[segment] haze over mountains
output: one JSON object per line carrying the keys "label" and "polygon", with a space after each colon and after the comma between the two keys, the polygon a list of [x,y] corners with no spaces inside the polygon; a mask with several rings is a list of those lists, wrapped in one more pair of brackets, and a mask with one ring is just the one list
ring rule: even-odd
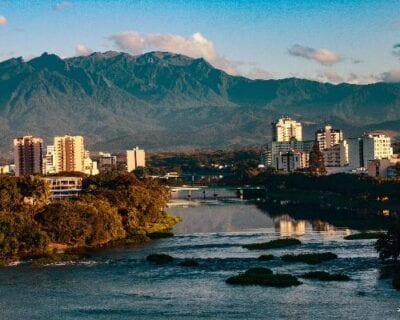
{"label": "haze over mountains", "polygon": [[118,151],[138,145],[147,149],[162,149],[224,147],[264,144],[270,137],[270,122],[283,114],[291,116],[305,123],[305,138],[311,138],[314,129],[328,123],[343,129],[347,137],[357,135],[367,130],[388,129],[395,135],[400,134],[400,83],[379,83],[367,85],[331,84],[293,78],[280,80],[252,80],[242,77],[229,75],[213,67],[203,59],[193,59],[181,55],[164,52],[152,52],[137,56],[115,52],[106,52],[65,59],[47,53],[26,63],[22,58],[14,58],[0,63],[0,148],[3,152],[11,149],[11,141],[15,136],[30,134],[42,136],[48,141],[55,135],[65,134],[84,135],[87,149]]}

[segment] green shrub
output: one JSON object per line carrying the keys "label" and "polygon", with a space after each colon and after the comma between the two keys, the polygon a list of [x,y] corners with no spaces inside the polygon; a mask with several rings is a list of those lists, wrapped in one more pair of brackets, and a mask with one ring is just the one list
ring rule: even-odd
{"label": "green shrub", "polygon": [[242,245],[242,247],[247,249],[250,250],[256,250],[271,249],[275,249],[287,247],[302,244],[300,243],[302,242],[297,239],[292,238],[289,238],[285,239],[277,239],[262,243],[256,243],[252,244]]}
{"label": "green shrub", "polygon": [[180,266],[187,267],[195,267],[199,266],[199,264],[196,260],[192,259],[186,259],[181,262],[177,264]]}
{"label": "green shrub", "polygon": [[294,255],[294,254],[283,255],[281,258],[283,261],[290,262],[303,262],[309,264],[317,264],[321,263],[325,261],[329,261],[337,258],[336,254],[329,252],[325,252],[327,253],[310,253]]}
{"label": "green shrub", "polygon": [[243,273],[231,277],[226,280],[226,283],[236,285],[256,285],[276,287],[287,287],[291,286],[300,285],[301,283],[296,277],[288,274],[273,274],[271,270],[266,268],[252,268]]}
{"label": "green shrub", "polygon": [[153,263],[158,264],[166,264],[170,263],[174,261],[174,259],[172,256],[165,254],[151,254],[147,256],[146,260]]}
{"label": "green shrub", "polygon": [[350,280],[349,276],[342,274],[331,274],[327,272],[323,271],[312,271],[314,272],[309,272],[302,275],[301,277],[309,279],[314,279],[322,281],[346,281]]}
{"label": "green shrub", "polygon": [[274,259],[274,256],[270,254],[266,254],[268,255],[262,255],[258,257],[258,260],[263,261],[269,261]]}
{"label": "green shrub", "polygon": [[363,232],[359,233],[350,235],[344,237],[345,240],[355,240],[372,239],[376,239],[380,238],[383,234],[382,232]]}

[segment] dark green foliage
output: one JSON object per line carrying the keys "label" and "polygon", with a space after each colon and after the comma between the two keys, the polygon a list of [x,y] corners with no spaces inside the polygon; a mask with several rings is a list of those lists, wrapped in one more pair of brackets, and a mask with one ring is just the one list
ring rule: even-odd
{"label": "dark green foliage", "polygon": [[319,148],[319,145],[317,141],[315,141],[311,153],[310,151],[309,162],[309,170],[312,174],[319,175],[324,175],[326,174],[326,170],[324,162],[324,158],[322,153]]}
{"label": "dark green foliage", "polygon": [[35,222],[26,212],[12,212],[0,211],[0,261],[5,259],[5,261],[26,256],[32,254],[40,254],[47,251],[47,246],[49,242],[49,238],[45,232],[41,230],[40,225]]}
{"label": "dark green foliage", "polygon": [[150,232],[152,233],[147,233],[147,236],[151,239],[159,239],[172,237],[175,235],[171,232]]}
{"label": "dark green foliage", "polygon": [[256,285],[276,287],[284,287],[295,286],[301,284],[296,277],[288,274],[273,274],[271,270],[266,268],[251,268],[245,272],[231,277],[226,280],[226,283],[236,285]]}
{"label": "dark green foliage", "polygon": [[[342,129],[350,136],[372,129],[390,128],[398,131],[400,114],[399,103],[400,89],[398,83],[379,83],[363,86],[344,84],[334,85],[299,79],[263,80],[250,80],[243,77],[232,76],[214,68],[203,59],[192,59],[178,54],[153,52],[134,57],[124,53],[108,52],[95,54],[85,57],[75,57],[64,60],[54,55],[46,54],[27,62],[18,58],[0,62],[0,116],[5,120],[0,123],[0,130],[4,134],[0,147],[4,151],[13,137],[22,132],[35,132],[47,139],[60,132],[80,132],[85,137],[88,147],[94,150],[124,150],[131,146],[132,141],[147,148],[186,146],[206,147],[215,146],[253,145],[265,141],[270,135],[270,128],[267,124],[283,114],[296,114],[300,120],[318,124],[304,126],[309,134],[321,125],[321,118]],[[27,119],[26,114],[32,110],[36,110]]]}
{"label": "dark green foliage", "polygon": [[312,271],[314,272],[309,272],[304,274],[301,276],[302,278],[319,280],[322,281],[347,281],[351,279],[346,275],[342,274],[331,274],[327,272],[323,271]]}
{"label": "dark green foliage", "polygon": [[282,255],[281,259],[286,262],[303,262],[309,264],[318,264],[323,262],[332,260],[337,258],[337,255],[333,253],[329,252],[324,252],[326,253],[314,253],[298,254],[296,255],[292,254]]}
{"label": "dark green foliage", "polygon": [[[150,240],[145,234],[150,233],[155,237],[170,236],[168,232],[171,227],[180,221],[176,217],[168,216],[163,210],[168,199],[167,189],[150,180],[139,180],[132,174],[110,173],[106,175],[84,179],[83,193],[79,198],[58,202],[48,203],[49,188],[47,184],[38,177],[26,177],[22,178],[8,177],[0,177],[0,261],[14,260],[35,255],[40,255],[48,252],[50,243],[53,247],[93,247],[105,245],[109,243],[120,243],[128,237],[130,242],[136,243]],[[24,197],[33,198],[33,205],[23,203]]]}
{"label": "dark green foliage", "polygon": [[376,239],[380,238],[383,234],[382,232],[363,232],[359,233],[350,235],[344,237],[345,240],[355,240],[372,239]]}
{"label": "dark green foliage", "polygon": [[175,259],[171,256],[166,254],[151,254],[146,257],[146,260],[152,263],[159,264],[159,265],[163,264],[167,264],[173,262],[174,260]]}
{"label": "dark green foliage", "polygon": [[65,253],[61,254],[50,254],[37,258],[33,259],[30,263],[30,265],[35,266],[41,266],[60,263],[67,262],[76,261],[80,260],[85,257],[83,255],[75,254],[68,254]]}
{"label": "dark green foliage", "polygon": [[274,256],[269,254],[267,255],[262,255],[258,257],[258,260],[263,261],[269,261],[274,259]]}
{"label": "dark green foliage", "polygon": [[242,247],[251,250],[256,250],[275,249],[282,248],[301,244],[301,241],[297,239],[292,238],[288,238],[286,239],[277,239],[262,243],[256,243],[252,244],[242,245]]}
{"label": "dark green foliage", "polygon": [[35,218],[41,225],[53,242],[62,243],[73,246],[96,246],[105,244],[111,241],[121,239],[126,236],[122,222],[122,218],[118,213],[117,209],[110,206],[108,202],[99,199],[88,201],[88,199],[83,198],[76,201],[66,201],[51,204],[43,211],[38,214]]}
{"label": "dark green foliage", "polygon": [[379,254],[380,259],[384,260],[389,260],[391,259],[397,261],[400,254],[400,218],[397,218],[394,222],[389,228],[386,234],[382,234],[376,242],[375,247]]}
{"label": "dark green foliage", "polygon": [[199,264],[196,260],[192,259],[186,259],[177,264],[180,266],[187,267],[195,267],[199,266]]}

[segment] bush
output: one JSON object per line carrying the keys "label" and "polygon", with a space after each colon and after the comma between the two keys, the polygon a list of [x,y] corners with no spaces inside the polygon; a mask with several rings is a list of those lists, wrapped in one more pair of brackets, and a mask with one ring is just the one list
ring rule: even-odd
{"label": "bush", "polygon": [[196,260],[192,259],[186,259],[184,260],[178,264],[179,266],[188,267],[195,267],[199,266],[199,264]]}
{"label": "bush", "polygon": [[146,260],[153,263],[158,264],[166,264],[170,263],[174,261],[174,259],[172,256],[165,254],[151,254],[147,256]]}
{"label": "bush", "polygon": [[337,258],[336,254],[329,252],[325,252],[327,253],[311,253],[294,255],[294,254],[283,255],[281,258],[283,261],[290,262],[303,262],[309,264],[317,264],[321,263],[325,261],[329,261]]}
{"label": "bush", "polygon": [[52,242],[63,243],[73,246],[97,246],[105,244],[111,241],[121,239],[125,237],[125,232],[122,223],[122,219],[118,214],[117,209],[111,207],[107,201],[83,198],[82,200],[72,201],[66,201],[51,204],[42,212],[35,217],[49,236]]}
{"label": "bush", "polygon": [[262,255],[258,257],[258,260],[263,261],[269,261],[274,259],[274,256],[270,254],[266,255]]}
{"label": "bush", "polygon": [[12,259],[18,258],[33,254],[42,254],[47,251],[47,247],[49,242],[49,239],[45,232],[41,231],[39,225],[25,212],[20,213],[0,211],[0,260],[6,261]]}
{"label": "bush", "polygon": [[280,239],[272,240],[268,242],[260,243],[256,243],[252,244],[242,245],[242,247],[247,249],[250,250],[256,250],[271,249],[275,249],[287,247],[302,244],[300,243],[302,242],[297,239],[292,238],[289,238],[285,239]]}
{"label": "bush", "polygon": [[381,237],[384,233],[380,232],[363,232],[359,233],[350,235],[344,237],[345,240],[355,240],[372,239],[377,239]]}
{"label": "bush", "polygon": [[301,277],[309,279],[314,279],[322,281],[347,281],[351,279],[346,275],[342,274],[329,274],[328,272],[322,271],[312,271],[314,272],[309,272],[302,275]]}
{"label": "bush", "polygon": [[243,273],[231,277],[226,280],[226,283],[236,285],[256,285],[278,287],[287,287],[291,286],[300,285],[301,283],[296,277],[288,274],[273,274],[271,270],[266,268],[252,268]]}

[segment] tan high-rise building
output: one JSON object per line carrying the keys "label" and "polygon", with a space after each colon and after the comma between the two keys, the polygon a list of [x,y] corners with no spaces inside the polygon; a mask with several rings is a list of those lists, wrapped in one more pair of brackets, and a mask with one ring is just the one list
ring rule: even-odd
{"label": "tan high-rise building", "polygon": [[140,167],[145,167],[145,151],[136,147],[131,150],[127,150],[127,168],[128,172],[131,172],[136,169]]}
{"label": "tan high-rise building", "polygon": [[37,174],[42,174],[42,158],[43,156],[42,151],[43,141],[41,138],[29,136],[25,136],[14,139],[14,151],[15,173],[16,176],[21,176]]}
{"label": "tan high-rise building", "polygon": [[84,159],[85,155],[84,146],[84,141],[82,136],[71,136],[68,135],[64,136],[58,136],[54,137],[54,164],[56,172],[84,172]]}
{"label": "tan high-rise building", "polygon": [[326,127],[320,129],[315,132],[315,139],[318,143],[319,147],[321,151],[328,148],[332,147],[337,144],[341,141],[343,140],[343,133],[341,130],[333,128],[329,125],[324,126]]}
{"label": "tan high-rise building", "polygon": [[349,165],[349,148],[348,144],[346,140],[344,140],[343,133],[340,129],[336,129],[329,125],[324,126],[326,127],[320,129],[315,132],[315,140],[318,144],[319,148],[323,154],[324,158],[325,167],[343,167]]}
{"label": "tan high-rise building", "polygon": [[302,141],[302,127],[301,123],[294,120],[289,117],[283,117],[272,123],[272,141],[277,142],[287,142],[292,139],[296,139],[298,141]]}

